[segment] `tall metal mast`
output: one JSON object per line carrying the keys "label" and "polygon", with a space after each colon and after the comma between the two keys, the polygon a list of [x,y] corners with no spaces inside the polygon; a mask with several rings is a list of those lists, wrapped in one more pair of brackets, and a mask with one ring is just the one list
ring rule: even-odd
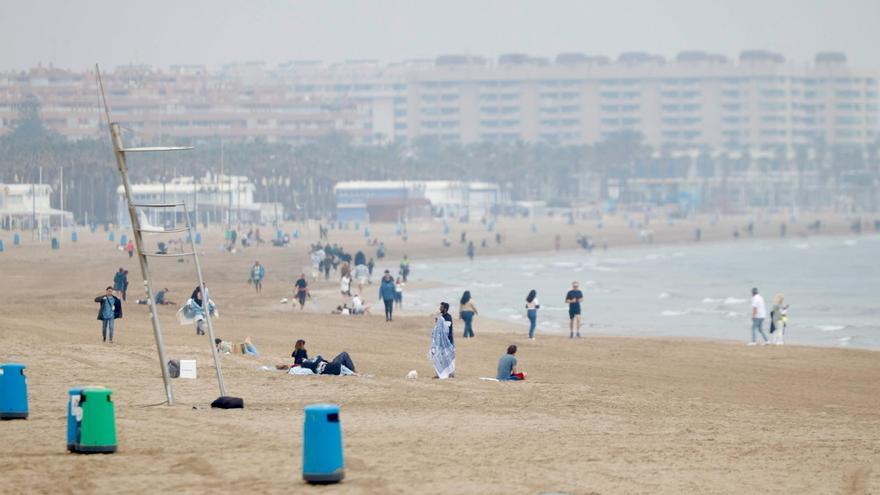
{"label": "tall metal mast", "polygon": [[[192,256],[195,264],[199,286],[201,290],[212,354],[221,396],[226,395],[219,358],[214,341],[214,335],[209,306],[209,300],[194,243],[194,234],[185,203],[157,204],[136,204],[133,198],[126,160],[126,153],[192,150],[194,147],[158,147],[124,148],[119,123],[111,121],[98,65],[96,69],[100,91],[104,100],[104,105],[117,164],[121,176],[134,238],[144,282],[144,286],[151,313],[151,318],[165,389],[168,405],[173,405],[174,401],[161,328],[152,288],[152,283],[148,260],[149,257],[169,257]],[[143,233],[159,234],[176,232],[187,232],[192,252],[175,254],[155,253],[147,253],[143,239]],[[187,221],[185,227],[168,229],[161,227],[142,227],[137,210],[139,208],[170,208],[183,207]]]}

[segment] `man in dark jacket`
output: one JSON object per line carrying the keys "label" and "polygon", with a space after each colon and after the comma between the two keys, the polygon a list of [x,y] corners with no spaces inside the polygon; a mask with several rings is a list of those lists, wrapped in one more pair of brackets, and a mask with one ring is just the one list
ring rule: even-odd
{"label": "man in dark jacket", "polygon": [[106,289],[106,293],[95,298],[94,301],[100,304],[97,319],[102,321],[102,329],[103,341],[107,343],[108,337],[108,329],[109,331],[109,342],[113,343],[113,338],[115,323],[115,319],[122,319],[122,303],[121,299],[113,295],[113,287],[109,285]]}

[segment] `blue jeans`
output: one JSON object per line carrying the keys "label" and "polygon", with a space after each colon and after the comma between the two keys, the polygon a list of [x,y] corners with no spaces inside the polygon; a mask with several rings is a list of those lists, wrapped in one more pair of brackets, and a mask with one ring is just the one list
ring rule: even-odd
{"label": "blue jeans", "polygon": [[535,309],[527,309],[527,315],[530,323],[529,334],[529,338],[533,338],[536,326],[537,310]]}
{"label": "blue jeans", "polygon": [[108,319],[102,320],[102,331],[103,341],[107,341],[108,335],[108,328],[109,330],[109,339],[112,343],[115,323],[115,318]]}
{"label": "blue jeans", "polygon": [[460,315],[462,319],[465,323],[464,332],[464,338],[474,337],[475,336],[473,331],[472,324],[474,313],[473,311],[462,311]]}
{"label": "blue jeans", "polygon": [[751,342],[756,342],[756,336],[757,338],[756,332],[760,333],[766,343],[768,339],[762,327],[763,322],[765,318],[752,318],[752,337]]}

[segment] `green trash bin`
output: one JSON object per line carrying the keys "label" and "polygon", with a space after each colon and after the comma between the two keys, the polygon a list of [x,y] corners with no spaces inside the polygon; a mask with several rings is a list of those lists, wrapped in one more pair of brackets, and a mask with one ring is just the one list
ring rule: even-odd
{"label": "green trash bin", "polygon": [[112,453],[117,451],[117,442],[116,438],[114,405],[111,398],[112,391],[108,389],[86,389],[82,392],[79,406],[81,410],[76,435],[75,451],[79,453]]}

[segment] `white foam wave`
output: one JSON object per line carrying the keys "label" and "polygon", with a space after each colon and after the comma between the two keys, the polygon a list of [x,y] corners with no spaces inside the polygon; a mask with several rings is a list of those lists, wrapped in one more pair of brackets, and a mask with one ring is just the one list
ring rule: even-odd
{"label": "white foam wave", "polygon": [[711,298],[707,297],[702,300],[703,303],[708,304],[720,303],[724,300],[720,298]]}
{"label": "white foam wave", "polygon": [[845,328],[845,326],[841,325],[817,325],[816,328],[823,332],[834,332],[839,331]]}
{"label": "white foam wave", "polygon": [[509,317],[516,320],[524,318],[523,317],[523,316],[519,314],[510,314]]}
{"label": "white foam wave", "polygon": [[746,300],[744,299],[736,298],[732,297],[728,297],[724,299],[722,303],[725,305],[731,305],[742,304],[746,302]]}
{"label": "white foam wave", "polygon": [[663,316],[681,316],[686,314],[689,312],[686,310],[665,310],[661,312],[662,317]]}
{"label": "white foam wave", "polygon": [[657,297],[660,299],[666,299],[670,297],[671,296],[670,293],[666,292],[662,292],[657,295]]}

